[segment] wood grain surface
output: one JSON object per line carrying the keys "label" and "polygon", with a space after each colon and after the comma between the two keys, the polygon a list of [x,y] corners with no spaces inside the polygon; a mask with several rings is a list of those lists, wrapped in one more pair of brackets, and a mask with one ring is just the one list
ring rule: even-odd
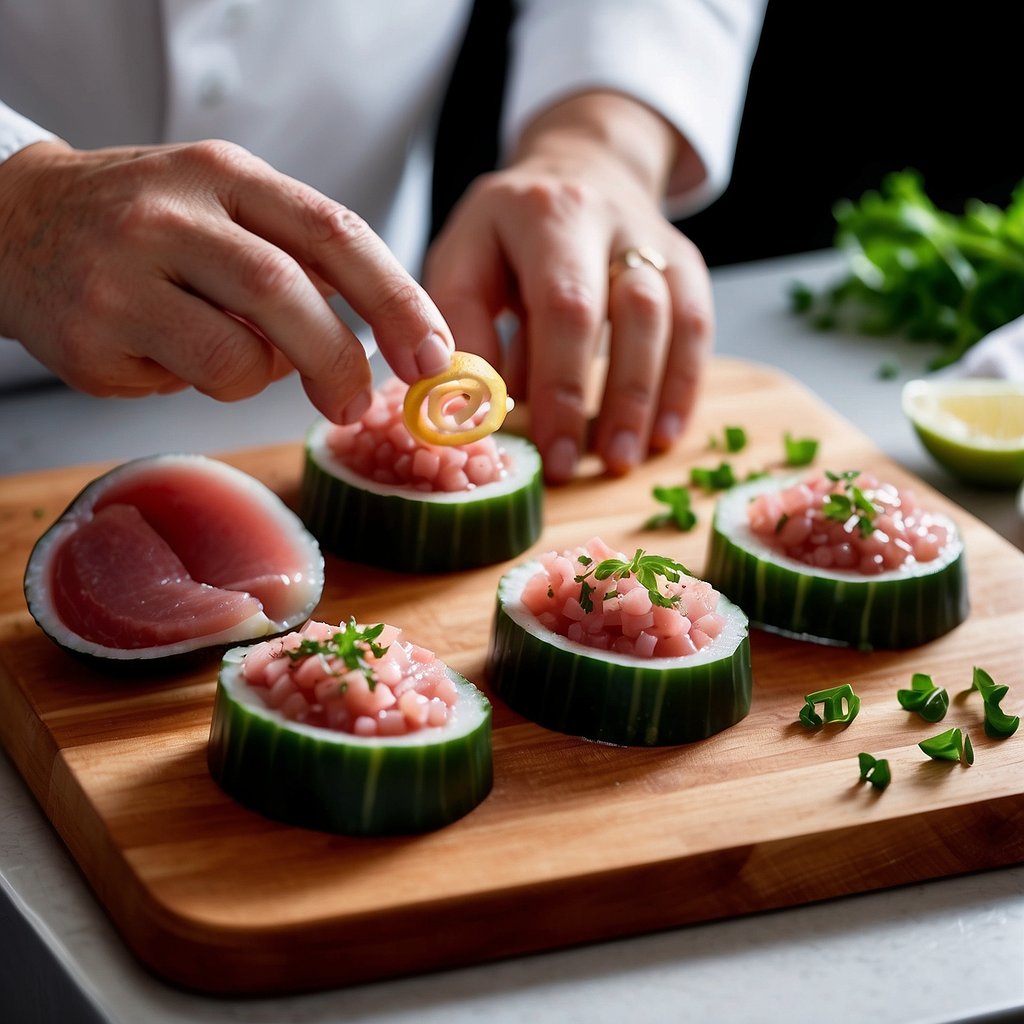
{"label": "wood grain surface", "polygon": [[[979,696],[967,693],[975,664],[1011,687],[1003,710],[1023,712],[1024,554],[881,455],[867,439],[791,380],[764,367],[722,358],[714,361],[693,430],[674,452],[653,459],[626,479],[607,479],[592,465],[578,482],[547,493],[544,532],[535,550],[566,547],[598,534],[625,552],[639,546],[675,557],[700,574],[714,497],[696,493],[697,528],[690,533],[642,527],[656,508],[651,488],[686,481],[692,465],[714,466],[724,456],[706,443],[728,423],[746,427],[751,444],[730,459],[738,473],[780,467],[784,431],[822,439],[818,468],[872,469],[956,518],[966,538],[972,605],[970,619],[950,634],[917,650],[866,654],[753,633],[753,711],[742,723],[700,744],[652,750],[616,748],[549,732],[521,719],[495,699],[495,787],[481,806],[450,827],[417,838],[355,840],[277,825],[236,805],[211,781],[205,759],[217,665],[209,663],[177,675],[109,677],[70,658],[40,633],[26,610],[20,581],[32,544],[81,487],[108,466],[81,467],[6,478],[0,492],[0,739],[130,948],[156,973],[186,988],[230,994],[300,991],[436,969],[779,907],[1024,861],[1024,735],[1000,742],[984,737]],[[409,577],[329,560],[319,619],[394,622],[487,690],[483,668],[500,565],[451,576]],[[809,732],[795,722],[805,693],[850,681],[864,704],[850,727]],[[294,502],[303,463],[299,443],[223,456]],[[949,715],[940,726],[930,725],[900,709],[895,695],[915,671],[927,672],[952,695]],[[927,760],[916,743],[954,724],[969,729],[977,753],[972,767]],[[889,758],[894,781],[883,793],[857,781],[860,750]]]}

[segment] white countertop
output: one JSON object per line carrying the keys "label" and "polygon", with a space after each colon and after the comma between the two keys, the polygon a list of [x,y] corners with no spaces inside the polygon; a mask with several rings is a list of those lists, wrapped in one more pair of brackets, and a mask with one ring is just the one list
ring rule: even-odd
{"label": "white countertop", "polygon": [[[789,1024],[935,1024],[939,1022],[1024,1020],[1024,865],[438,974],[284,999],[215,1001],[165,986],[134,962],[6,756],[0,759],[0,1021],[159,1023],[184,1022],[403,1022],[459,1024],[486,1017],[490,1024],[565,1022],[706,1021],[715,1024],[785,1021]],[[803,381],[893,457],[1024,549],[1024,526],[1010,493],[981,491],[958,485],[930,462],[898,409],[902,380],[922,373],[931,350],[922,345],[817,332],[788,311],[787,286],[795,277],[815,285],[830,280],[839,266],[833,253],[822,253],[723,268],[714,272],[719,352],[773,364]],[[52,385],[0,393],[0,477],[34,469],[178,450],[214,452],[301,439],[314,415],[294,378],[244,403],[225,407],[193,393],[142,400],[95,400]],[[895,381],[878,379],[878,366],[894,356],[905,370]]]}

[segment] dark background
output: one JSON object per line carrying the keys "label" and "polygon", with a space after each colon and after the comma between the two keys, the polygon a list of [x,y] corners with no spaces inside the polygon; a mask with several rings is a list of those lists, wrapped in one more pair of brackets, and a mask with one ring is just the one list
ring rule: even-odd
{"label": "dark background", "polygon": [[[926,190],[940,207],[960,213],[967,198],[976,197],[1005,206],[1016,183],[1024,178],[1024,131],[1021,114],[1024,77],[1024,3],[979,0],[938,10],[938,5],[897,0],[819,1],[770,0],[750,77],[731,183],[722,197],[704,211],[678,223],[713,266],[829,247],[834,235],[833,202],[878,187],[887,172],[911,166],[923,174]],[[434,214],[438,224],[472,176],[494,165],[497,142],[479,126],[492,123],[500,104],[510,0],[480,0],[458,64],[439,134]]]}

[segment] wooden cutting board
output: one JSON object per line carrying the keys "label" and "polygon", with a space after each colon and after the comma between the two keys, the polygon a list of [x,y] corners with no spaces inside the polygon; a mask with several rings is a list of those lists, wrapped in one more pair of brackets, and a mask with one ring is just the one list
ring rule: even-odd
{"label": "wooden cutting board", "polygon": [[[746,362],[716,359],[689,440],[623,479],[605,479],[595,471],[547,496],[545,531],[535,550],[566,547],[597,534],[627,553],[639,546],[672,556],[701,573],[713,497],[695,495],[700,524],[690,533],[642,528],[656,508],[651,487],[686,482],[691,467],[722,460],[706,441],[729,423],[746,427],[752,443],[730,459],[737,472],[779,468],[784,432],[821,438],[819,469],[872,469],[956,518],[967,540],[972,616],[954,632],[916,651],[863,654],[753,633],[754,696],[751,714],[734,728],[698,744],[666,749],[625,749],[569,738],[524,721],[495,700],[495,787],[466,819],[416,839],[354,840],[276,825],[234,804],[210,779],[204,763],[217,666],[163,678],[109,678],[70,659],[39,632],[25,608],[20,580],[32,543],[86,482],[107,466],[82,467],[7,478],[0,490],[0,738],[130,948],[155,972],[188,988],[230,994],[297,991],[437,969],[935,878],[1024,861],[1024,733],[1002,742],[984,737],[979,696],[966,694],[975,664],[1011,687],[1003,710],[1024,713],[1021,635],[1024,630],[1024,554],[881,455],[868,440],[789,378]],[[499,566],[443,577],[408,577],[330,561],[319,619],[394,622],[486,689],[483,667]],[[809,732],[795,722],[805,693],[849,681],[863,700],[860,716],[848,728]],[[299,443],[225,456],[294,502],[303,462]],[[894,696],[915,671],[927,672],[952,695],[949,716],[939,727],[901,710]],[[929,761],[916,742],[955,724],[968,728],[977,752],[973,767]],[[860,750],[889,758],[894,781],[882,794],[857,781]]]}

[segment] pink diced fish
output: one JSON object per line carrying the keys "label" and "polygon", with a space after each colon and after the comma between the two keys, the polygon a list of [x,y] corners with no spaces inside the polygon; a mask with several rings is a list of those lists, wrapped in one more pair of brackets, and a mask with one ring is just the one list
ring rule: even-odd
{"label": "pink diced fish", "polygon": [[586,583],[592,587],[589,612],[581,603],[581,582],[576,578],[587,574],[594,564],[610,558],[629,560],[597,537],[582,546],[562,552],[549,551],[540,556],[541,569],[525,583],[521,596],[522,605],[545,627],[573,641],[594,648],[642,658],[673,658],[691,655],[712,643],[723,631],[726,619],[717,611],[719,595],[709,583],[684,575],[677,582],[658,575],[658,591],[672,602],[670,607],[654,603],[648,590],[631,574],[601,582],[588,575]]}
{"label": "pink diced fish", "polygon": [[306,639],[326,642],[338,631],[338,627],[314,621],[299,631],[255,645],[245,656],[242,668],[244,680],[258,692],[265,704],[289,720],[363,736],[394,736],[447,724],[459,695],[443,661],[426,648],[401,640],[399,628],[387,624],[374,644],[386,649],[379,658],[364,644],[363,658],[370,670],[370,679],[362,670],[350,669],[336,656],[320,653],[290,657]]}
{"label": "pink diced fish", "polygon": [[426,492],[456,492],[468,490],[507,478],[511,460],[491,435],[464,445],[435,445],[421,441],[408,432],[402,417],[403,405],[408,386],[397,378],[392,378],[375,391],[370,408],[355,424],[333,426],[328,433],[327,443],[336,458],[355,473],[379,484],[403,486]]}

